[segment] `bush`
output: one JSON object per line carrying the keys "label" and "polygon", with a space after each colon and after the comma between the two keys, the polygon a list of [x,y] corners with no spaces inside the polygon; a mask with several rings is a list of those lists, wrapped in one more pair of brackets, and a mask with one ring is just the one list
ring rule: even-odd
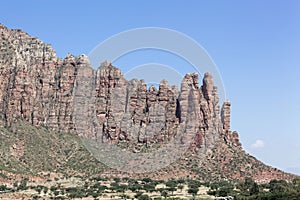
{"label": "bush", "polygon": [[197,188],[201,186],[201,183],[199,181],[195,180],[189,180],[188,182],[188,186],[189,188],[193,188],[197,187]]}
{"label": "bush", "polygon": [[155,191],[155,185],[149,184],[145,184],[143,187],[143,189],[147,191],[147,192],[151,192]]}
{"label": "bush", "polygon": [[27,184],[28,179],[23,179],[20,183],[17,188],[17,190],[24,190],[28,189]]}
{"label": "bush", "polygon": [[132,185],[128,186],[128,189],[132,191],[133,192],[137,191],[141,189],[142,189],[141,185],[137,184]]}
{"label": "bush", "polygon": [[216,193],[218,193],[214,190],[211,190],[207,191],[207,194],[209,195],[216,196]]}
{"label": "bush", "polygon": [[43,192],[46,194],[48,192],[48,188],[46,187],[44,187]]}
{"label": "bush", "polygon": [[120,197],[123,199],[130,199],[130,196],[125,194],[122,194]]}
{"label": "bush", "polygon": [[254,182],[250,188],[249,191],[251,196],[254,195],[260,194],[259,193],[259,188],[258,184]]}
{"label": "bush", "polygon": [[161,196],[163,196],[165,198],[169,197],[168,196],[168,192],[166,190],[162,190],[161,192]]}
{"label": "bush", "polygon": [[282,180],[271,180],[269,184],[270,192],[273,193],[279,193],[288,192],[289,189],[288,184],[286,181]]}
{"label": "bush", "polygon": [[42,188],[40,187],[36,187],[35,190],[40,194],[42,190]]}
{"label": "bush", "polygon": [[120,178],[114,178],[114,180],[117,184],[118,183],[120,182]]}
{"label": "bush", "polygon": [[193,187],[188,189],[188,193],[193,195],[194,197],[196,195],[199,190],[199,188],[197,187]]}
{"label": "bush", "polygon": [[167,187],[176,187],[177,185],[177,183],[173,180],[169,180],[166,184]]}
{"label": "bush", "polygon": [[138,200],[151,200],[151,198],[146,194],[144,194],[140,196],[139,195]]}
{"label": "bush", "polygon": [[0,185],[0,191],[6,191],[7,189],[8,188],[4,185]]}
{"label": "bush", "polygon": [[147,177],[145,178],[143,178],[142,181],[146,183],[148,183],[152,182],[152,179],[151,179]]}
{"label": "bush", "polygon": [[82,189],[78,188],[66,188],[66,192],[68,193],[68,197],[73,198],[83,198],[85,195],[84,191]]}
{"label": "bush", "polygon": [[57,196],[59,195],[59,191],[57,189],[55,192],[54,190],[54,195]]}
{"label": "bush", "polygon": [[138,198],[144,193],[140,192],[137,192],[134,197],[137,198]]}
{"label": "bush", "polygon": [[179,185],[178,188],[181,192],[184,187],[183,185]]}

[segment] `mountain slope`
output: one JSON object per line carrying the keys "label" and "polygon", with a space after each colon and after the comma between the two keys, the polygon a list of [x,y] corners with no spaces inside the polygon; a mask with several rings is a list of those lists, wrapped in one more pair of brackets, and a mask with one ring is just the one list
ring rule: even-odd
{"label": "mountain slope", "polygon": [[148,173],[135,174],[123,172],[111,169],[98,161],[90,154],[77,136],[73,134],[64,133],[64,134],[52,132],[43,127],[36,127],[27,122],[19,121],[10,128],[4,128],[1,120],[0,135],[0,145],[1,153],[0,162],[1,176],[13,178],[16,176],[36,176],[44,172],[48,172],[59,173],[71,176],[77,175],[86,176],[127,177],[137,177],[135,178],[148,177],[161,179],[182,178],[186,178],[197,179],[205,181],[238,180],[248,177],[252,177],[253,179],[263,183],[275,179],[291,180],[297,176],[285,173],[281,171],[265,165],[243,151],[239,148],[229,146],[223,143],[221,143],[207,153],[204,159],[200,160],[197,154],[197,149],[193,148],[186,152],[180,159],[168,166],[154,172]]}
{"label": "mountain slope", "polygon": [[[0,147],[1,151],[0,162],[0,168],[3,174],[8,176],[12,175],[26,175],[24,176],[36,175],[42,172],[51,172],[62,173],[68,175],[78,175],[82,174],[89,175],[100,173],[106,168],[94,158],[90,154],[81,143],[79,138],[75,135],[66,133],[62,134],[49,131],[44,127],[35,127],[27,122],[19,121],[9,128],[0,127]],[[2,120],[0,124],[4,124]]]}

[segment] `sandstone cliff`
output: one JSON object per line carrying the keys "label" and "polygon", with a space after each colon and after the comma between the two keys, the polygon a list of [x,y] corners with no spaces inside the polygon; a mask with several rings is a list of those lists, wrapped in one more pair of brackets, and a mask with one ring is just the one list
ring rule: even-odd
{"label": "sandstone cliff", "polygon": [[[202,174],[198,171],[210,173],[214,170],[221,170],[226,171],[226,175],[218,176],[218,178],[243,178],[249,175],[257,176],[261,178],[262,174],[267,174],[269,178],[281,178],[286,176],[284,173],[264,165],[244,152],[239,141],[238,133],[230,131],[230,102],[226,101],[220,108],[217,88],[213,82],[213,78],[210,73],[205,73],[203,78],[202,85],[199,84],[199,78],[197,73],[186,74],[182,81],[180,90],[174,86],[170,86],[166,80],[162,80],[158,89],[153,86],[148,88],[144,80],[126,80],[119,69],[113,66],[109,62],[105,62],[96,70],[92,69],[86,56],[82,55],[77,57],[68,54],[64,59],[57,58],[55,52],[50,46],[20,30],[11,30],[0,24],[1,39],[0,44],[0,116],[7,127],[11,126],[19,119],[25,120],[36,126],[42,125],[53,131],[62,132],[68,132],[95,139],[100,142],[118,142],[122,141],[132,144],[134,148],[140,144],[144,144],[148,147],[171,140],[178,134],[184,134],[184,137],[193,136],[190,153],[196,150],[204,153],[203,162],[196,162],[198,172],[190,170],[188,174]],[[245,156],[245,160],[240,162],[239,166],[249,164],[251,173],[235,173],[229,170],[233,165],[227,163],[234,162],[227,159],[234,159],[237,154]],[[223,160],[216,161],[223,154],[232,156]],[[190,163],[186,159],[178,163]],[[213,162],[217,166],[210,166]]]}
{"label": "sandstone cliff", "polygon": [[[97,71],[92,69],[86,56],[82,55],[78,57],[68,55],[62,60],[56,57],[55,51],[48,45],[20,30],[9,30],[1,24],[0,81],[0,114],[9,127],[18,117],[24,119],[35,125],[44,125],[55,131],[68,132],[81,133],[92,132],[94,136],[107,140],[125,140],[135,142],[141,142],[149,144],[159,142],[174,136],[180,126],[187,132],[198,135],[197,145],[208,147],[218,140],[223,139],[234,145],[239,145],[238,137],[232,137],[230,129],[230,103],[226,102],[220,112],[217,89],[214,85],[212,76],[208,73],[204,74],[203,85],[199,86],[198,75],[194,73],[186,75],[182,81],[180,92],[175,86],[170,86],[166,80],[162,80],[158,89],[152,86],[148,89],[144,80],[125,80],[120,70],[106,61]],[[80,95],[91,97],[88,104],[84,98],[85,112],[77,111],[77,107],[83,107],[77,101]],[[75,119],[83,117],[90,122],[85,125],[77,124],[83,121]],[[87,90],[91,93],[86,94]]]}

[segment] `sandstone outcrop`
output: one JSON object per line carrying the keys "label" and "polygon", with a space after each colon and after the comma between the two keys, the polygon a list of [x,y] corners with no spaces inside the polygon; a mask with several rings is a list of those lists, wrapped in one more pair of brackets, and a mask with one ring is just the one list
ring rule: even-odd
{"label": "sandstone outcrop", "polygon": [[[19,119],[25,120],[36,126],[44,126],[51,130],[59,132],[69,132],[101,142],[116,143],[123,142],[130,143],[135,147],[141,145],[151,146],[155,144],[164,144],[180,134],[182,142],[190,141],[190,147],[202,152],[204,161],[209,161],[200,163],[196,160],[188,159],[181,162],[188,163],[192,160],[203,170],[209,173],[213,166],[207,167],[211,163],[218,162],[222,170],[226,171],[225,165],[230,164],[237,152],[245,156],[250,164],[256,162],[256,168],[252,168],[253,173],[264,174],[273,170],[243,152],[237,131],[230,130],[230,102],[226,100],[220,108],[220,104],[217,89],[214,84],[212,75],[206,72],[203,77],[202,85],[199,84],[198,74],[194,73],[186,74],[181,83],[180,90],[175,86],[170,86],[166,80],[161,81],[158,88],[153,86],[147,87],[145,80],[126,80],[123,76],[121,70],[106,61],[96,70],[92,69],[88,58],[84,55],[76,57],[70,54],[63,59],[58,58],[55,52],[50,46],[20,30],[11,30],[0,24],[1,38],[0,43],[0,118],[5,122],[5,126],[9,127]],[[19,155],[19,147],[13,145],[12,149],[13,155]],[[222,156],[227,150],[232,159],[227,159]],[[217,152],[218,160],[214,160],[213,149]],[[274,175],[282,176],[281,171]],[[191,153],[190,158],[194,158],[195,154]],[[232,152],[226,148],[233,148]],[[243,173],[238,176],[243,177]],[[232,172],[228,171],[233,176]]]}
{"label": "sandstone outcrop", "polygon": [[120,140],[145,143],[149,144],[168,140],[180,131],[196,135],[195,145],[205,147],[210,146],[227,135],[230,140],[238,143],[238,137],[230,132],[230,103],[225,101],[221,115],[217,90],[214,85],[212,76],[208,73],[204,74],[203,85],[199,86],[198,74],[194,73],[186,75],[182,81],[180,92],[175,86],[170,86],[166,80],[162,80],[157,90],[154,86],[148,88],[144,80],[125,80],[120,70],[107,61],[102,64],[98,70],[93,70],[86,56],[75,57],[69,54],[62,60],[56,57],[55,51],[48,45],[20,30],[10,30],[1,25],[0,83],[0,109],[1,117],[5,119],[8,127],[17,119],[21,118],[30,122],[34,125],[43,125],[60,132],[72,132],[82,134],[89,134],[93,137],[101,140],[120,141]]}

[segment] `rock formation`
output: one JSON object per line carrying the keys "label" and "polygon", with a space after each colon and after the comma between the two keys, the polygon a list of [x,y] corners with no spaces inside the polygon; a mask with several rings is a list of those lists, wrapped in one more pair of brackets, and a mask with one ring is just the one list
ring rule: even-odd
{"label": "rock formation", "polygon": [[[228,111],[231,103],[225,102],[223,107],[224,113],[220,115],[219,101],[216,88],[213,83],[213,77],[208,73],[204,74],[203,86],[199,86],[198,75],[194,73],[186,75],[182,81],[180,93],[175,86],[170,86],[166,80],[162,80],[158,90],[152,86],[148,89],[144,80],[125,80],[119,69],[106,62],[96,71],[92,70],[87,57],[83,55],[76,57],[69,54],[62,60],[56,57],[55,51],[49,45],[42,43],[39,39],[31,37],[21,30],[10,30],[1,25],[1,40],[0,109],[1,117],[5,119],[8,127],[18,118],[24,119],[35,125],[44,125],[55,131],[66,132],[76,132],[76,126],[79,133],[88,132],[94,137],[112,141],[121,140],[151,144],[168,139],[176,135],[180,126],[186,133],[198,135],[196,145],[208,147],[230,132],[229,128],[230,118]],[[83,112],[74,111],[78,94],[81,90],[90,91],[89,102],[84,104],[88,108]],[[79,115],[84,115],[86,124],[75,125],[76,118],[83,120]],[[89,87],[82,88],[83,77],[88,79]],[[81,86],[76,87],[76,83]],[[95,113],[92,108],[94,105]]]}
{"label": "rock formation", "polygon": [[230,131],[230,102],[226,101],[220,109],[217,88],[214,84],[212,75],[208,73],[204,74],[202,86],[199,85],[198,74],[194,73],[186,74],[182,81],[180,91],[174,86],[170,86],[166,80],[161,81],[158,89],[153,86],[148,88],[144,80],[126,80],[123,76],[121,71],[108,62],[104,62],[97,70],[92,69],[87,57],[83,55],[76,57],[69,54],[63,59],[57,58],[55,52],[50,46],[20,30],[11,30],[0,24],[1,39],[0,44],[0,117],[5,121],[6,126],[10,126],[18,119],[26,120],[35,126],[43,125],[54,131],[68,132],[92,138],[102,142],[118,142],[122,141],[137,144],[144,144],[149,146],[171,140],[178,134],[184,134],[183,138],[193,136],[192,147],[204,150],[210,150],[220,143],[242,150],[237,131]]}

